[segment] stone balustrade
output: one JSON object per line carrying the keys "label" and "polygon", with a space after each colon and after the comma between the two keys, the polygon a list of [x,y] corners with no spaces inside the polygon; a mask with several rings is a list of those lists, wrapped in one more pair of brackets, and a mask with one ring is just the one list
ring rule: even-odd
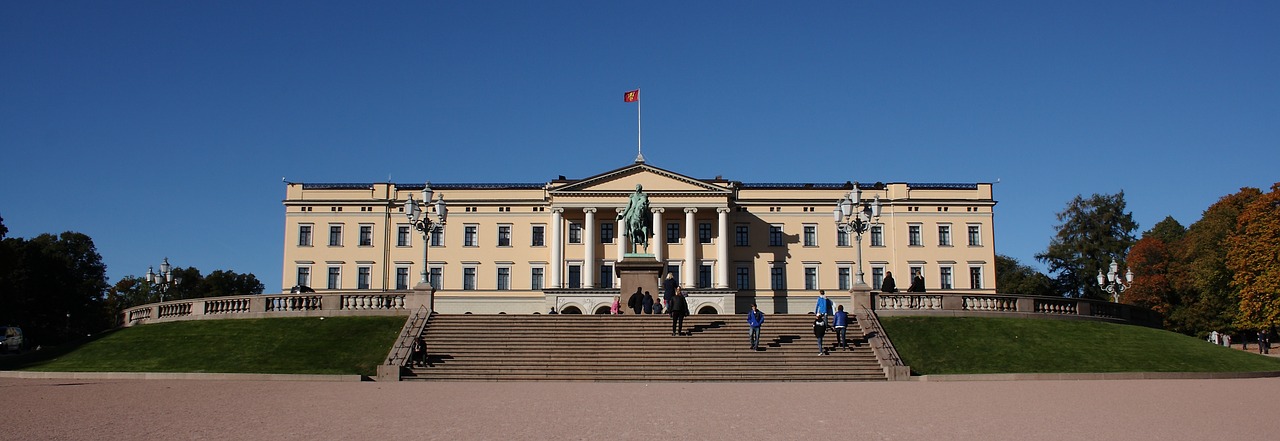
{"label": "stone balustrade", "polygon": [[311,316],[409,315],[409,310],[426,304],[429,295],[416,291],[375,292],[357,291],[297,294],[276,294],[214,297],[176,300],[136,306],[125,310],[122,314],[123,326],[172,321],[241,318],[304,317]]}
{"label": "stone balustrade", "polygon": [[889,293],[873,292],[862,294],[854,292],[854,303],[871,309],[881,316],[1010,316],[1101,320],[1130,323],[1160,328],[1163,318],[1153,311],[1135,306],[1088,299],[1031,296],[1010,294],[992,294],[955,291],[921,293]]}

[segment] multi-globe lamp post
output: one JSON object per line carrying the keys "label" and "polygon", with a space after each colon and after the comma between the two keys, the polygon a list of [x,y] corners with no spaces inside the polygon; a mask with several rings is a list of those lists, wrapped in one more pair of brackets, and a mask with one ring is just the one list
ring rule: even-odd
{"label": "multi-globe lamp post", "polygon": [[1120,294],[1132,286],[1134,275],[1131,268],[1126,269],[1122,279],[1119,270],[1119,264],[1113,259],[1109,267],[1109,271],[1104,275],[1101,268],[1097,276],[1097,280],[1099,287],[1112,296],[1112,303],[1120,303]]}
{"label": "multi-globe lamp post", "polygon": [[411,193],[405,204],[406,216],[415,229],[422,233],[424,240],[423,268],[422,268],[420,284],[429,284],[429,263],[428,256],[431,234],[445,224],[447,213],[447,207],[442,193],[434,204],[435,211],[437,219],[433,219],[428,211],[432,205],[431,201],[434,193],[428,181],[424,186],[422,193],[422,202],[424,206],[421,209]]}
{"label": "multi-globe lamp post", "polygon": [[159,273],[154,272],[154,267],[149,267],[145,279],[152,287],[158,291],[160,302],[163,302],[165,293],[173,286],[181,283],[181,277],[175,277],[171,271],[172,268],[166,256],[161,263]]}
{"label": "multi-globe lamp post", "polygon": [[854,233],[856,240],[856,258],[857,266],[855,274],[854,291],[869,291],[870,287],[865,282],[862,267],[862,234],[867,231],[874,222],[878,222],[880,214],[880,204],[878,194],[871,202],[861,200],[861,193],[857,183],[854,183],[853,188],[845,197],[838,201],[833,213],[833,218],[837,225],[839,231],[845,234]]}

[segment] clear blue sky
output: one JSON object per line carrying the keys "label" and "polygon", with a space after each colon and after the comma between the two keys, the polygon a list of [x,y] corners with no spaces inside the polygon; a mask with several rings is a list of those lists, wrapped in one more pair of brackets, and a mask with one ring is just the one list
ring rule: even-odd
{"label": "clear blue sky", "polygon": [[297,182],[500,182],[545,182],[559,175],[581,178],[628,164],[635,156],[635,106],[621,102],[623,91],[642,87],[644,152],[650,164],[695,177],[760,182],[995,182],[997,251],[1028,263],[1049,244],[1058,213],[1074,195],[1123,191],[1142,231],[1169,215],[1188,225],[1211,203],[1243,186],[1267,188],[1280,177],[1280,1],[1073,2],[701,1],[308,2],[12,1],[0,3],[0,211],[14,238],[70,230],[90,234],[107,264],[110,281],[143,273],[167,255],[174,265],[255,273],[271,292],[281,286],[284,187],[281,177]]}

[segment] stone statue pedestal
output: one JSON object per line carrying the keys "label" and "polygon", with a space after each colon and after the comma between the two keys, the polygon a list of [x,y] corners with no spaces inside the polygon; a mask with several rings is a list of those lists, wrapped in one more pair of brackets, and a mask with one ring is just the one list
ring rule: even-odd
{"label": "stone statue pedestal", "polygon": [[620,277],[620,300],[624,307],[628,299],[639,287],[642,293],[646,291],[652,294],[655,300],[661,299],[662,294],[660,290],[659,277],[664,266],[651,254],[640,254],[626,253],[622,260],[616,263],[614,267]]}

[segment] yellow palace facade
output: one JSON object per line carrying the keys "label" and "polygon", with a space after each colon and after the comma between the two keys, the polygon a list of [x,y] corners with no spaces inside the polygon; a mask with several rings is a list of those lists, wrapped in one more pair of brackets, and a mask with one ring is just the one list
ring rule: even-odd
{"label": "yellow palace facade", "polygon": [[810,312],[820,289],[845,306],[857,272],[856,235],[838,230],[832,211],[857,185],[862,201],[879,200],[881,213],[862,236],[862,272],[875,291],[890,272],[901,290],[907,289],[913,273],[923,276],[927,291],[995,293],[995,263],[992,184],[911,183],[747,183],[719,178],[701,180],[639,162],[583,179],[563,178],[536,184],[482,183],[429,183],[431,189],[448,202],[446,223],[431,234],[424,265],[424,236],[413,228],[404,210],[410,196],[420,199],[425,184],[286,184],[282,291],[305,285],[317,291],[406,291],[419,283],[424,266],[435,293],[436,310],[445,313],[546,313],[552,308],[565,313],[597,313],[621,294],[624,305],[630,293],[620,293],[616,265],[630,250],[617,217],[639,184],[649,198],[653,226],[647,252],[679,281],[695,313],[741,313],[754,303],[767,313]]}

